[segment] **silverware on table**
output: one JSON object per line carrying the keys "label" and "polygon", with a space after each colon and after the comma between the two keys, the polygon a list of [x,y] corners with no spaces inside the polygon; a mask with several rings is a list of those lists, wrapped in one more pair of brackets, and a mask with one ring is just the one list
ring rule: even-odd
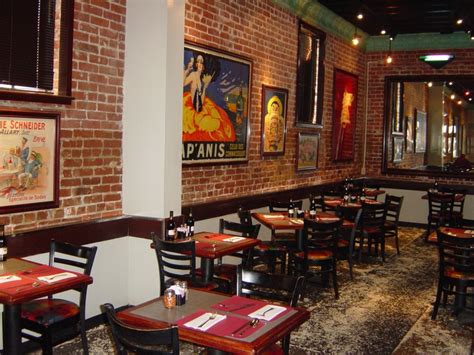
{"label": "silverware on table", "polygon": [[242,335],[250,328],[255,328],[259,322],[260,320],[255,318],[248,322],[247,322],[243,325],[233,331],[231,335],[233,336],[236,335]]}
{"label": "silverware on table", "polygon": [[273,310],[274,308],[275,307],[270,307],[270,308],[266,310],[262,313],[258,314],[260,316],[264,317],[266,314],[267,313]]}
{"label": "silverware on table", "polygon": [[208,322],[216,318],[217,317],[217,313],[212,313],[204,322],[199,325],[198,324],[198,328],[204,327]]}

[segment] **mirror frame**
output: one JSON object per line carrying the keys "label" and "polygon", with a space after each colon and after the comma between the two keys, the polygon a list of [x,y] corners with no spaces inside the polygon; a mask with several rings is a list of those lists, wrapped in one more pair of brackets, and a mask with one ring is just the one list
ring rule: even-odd
{"label": "mirror frame", "polygon": [[390,90],[392,83],[401,81],[405,82],[440,81],[451,81],[470,80],[474,81],[474,75],[409,75],[405,76],[385,76],[384,93],[383,131],[382,164],[381,173],[391,175],[409,175],[435,177],[456,178],[474,179],[474,172],[468,173],[455,173],[444,171],[427,171],[412,169],[388,168],[388,139],[391,139],[392,133],[390,130],[390,98],[391,94]]}

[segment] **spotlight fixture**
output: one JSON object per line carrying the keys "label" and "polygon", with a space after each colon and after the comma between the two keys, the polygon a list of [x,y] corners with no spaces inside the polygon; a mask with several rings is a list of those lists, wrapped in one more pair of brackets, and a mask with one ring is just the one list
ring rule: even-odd
{"label": "spotlight fixture", "polygon": [[465,93],[465,96],[469,96],[470,95],[470,91],[465,91],[464,95]]}
{"label": "spotlight fixture", "polygon": [[363,13],[361,12],[360,11],[357,15],[357,18],[358,20],[362,20],[364,17]]}
{"label": "spotlight fixture", "polygon": [[468,100],[471,101],[473,100],[471,96]]}
{"label": "spotlight fixture", "polygon": [[432,87],[433,85],[433,83],[431,82],[429,82],[427,83],[428,87]]}
{"label": "spotlight fixture", "polygon": [[430,55],[425,55],[419,56],[419,60],[424,62],[436,69],[440,69],[441,68],[445,65],[450,62],[454,59],[454,55],[450,54],[428,54]]}
{"label": "spotlight fixture", "polygon": [[459,105],[463,104],[462,103],[462,100],[458,100],[457,103]]}
{"label": "spotlight fixture", "polygon": [[380,32],[381,35],[385,35],[386,34],[386,30],[384,29],[383,28]]}
{"label": "spotlight fixture", "polygon": [[453,94],[452,93],[450,97],[452,101],[453,100],[455,99],[455,95]]}
{"label": "spotlight fixture", "polygon": [[462,18],[458,18],[456,21],[456,22],[457,25],[461,25],[463,23],[463,19]]}

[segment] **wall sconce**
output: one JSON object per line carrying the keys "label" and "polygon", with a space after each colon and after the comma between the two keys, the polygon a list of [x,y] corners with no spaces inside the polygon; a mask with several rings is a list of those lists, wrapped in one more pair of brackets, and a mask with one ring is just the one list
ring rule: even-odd
{"label": "wall sconce", "polygon": [[440,69],[441,68],[450,62],[455,58],[455,56],[451,54],[432,54],[428,55],[425,55],[419,56],[419,60],[424,62],[428,64],[432,67],[436,69]]}

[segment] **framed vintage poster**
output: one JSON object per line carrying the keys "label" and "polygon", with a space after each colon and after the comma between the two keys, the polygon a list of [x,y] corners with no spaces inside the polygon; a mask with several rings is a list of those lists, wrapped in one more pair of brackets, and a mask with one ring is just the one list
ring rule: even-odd
{"label": "framed vintage poster", "polygon": [[333,160],[338,161],[354,160],[354,141],[356,122],[358,81],[357,76],[339,69],[335,69],[334,74],[333,110]]}
{"label": "framed vintage poster", "polygon": [[401,162],[403,157],[403,149],[404,137],[394,136],[393,139],[393,162]]}
{"label": "framed vintage poster", "polygon": [[409,116],[406,116],[405,121],[405,143],[406,141],[405,151],[408,153],[413,153],[414,151],[414,122],[413,117]]}
{"label": "framed vintage poster", "polygon": [[297,164],[296,171],[302,171],[313,170],[317,169],[318,161],[319,141],[320,135],[312,133],[306,133],[298,132],[297,157]]}
{"label": "framed vintage poster", "polygon": [[60,117],[59,113],[49,112],[23,111],[16,111],[0,110],[0,213],[8,213],[58,207],[59,205],[59,133]]}
{"label": "framed vintage poster", "polygon": [[427,116],[426,112],[415,109],[415,115],[416,119],[415,126],[415,153],[422,153],[426,152],[426,146],[427,124]]}
{"label": "framed vintage poster", "polygon": [[248,159],[251,75],[252,71],[252,62],[248,59],[208,47],[186,42],[184,52],[183,110],[182,127],[182,160],[184,164],[218,163],[229,162],[242,162]]}
{"label": "framed vintage poster", "polygon": [[261,152],[263,156],[268,155],[283,155],[285,150],[286,123],[287,109],[288,91],[289,90],[262,85],[262,131]]}
{"label": "framed vintage poster", "polygon": [[404,87],[402,82],[394,82],[392,87],[390,100],[391,106],[391,113],[392,123],[391,121],[392,129],[392,135],[403,135],[403,114],[404,110],[403,103],[403,97]]}

